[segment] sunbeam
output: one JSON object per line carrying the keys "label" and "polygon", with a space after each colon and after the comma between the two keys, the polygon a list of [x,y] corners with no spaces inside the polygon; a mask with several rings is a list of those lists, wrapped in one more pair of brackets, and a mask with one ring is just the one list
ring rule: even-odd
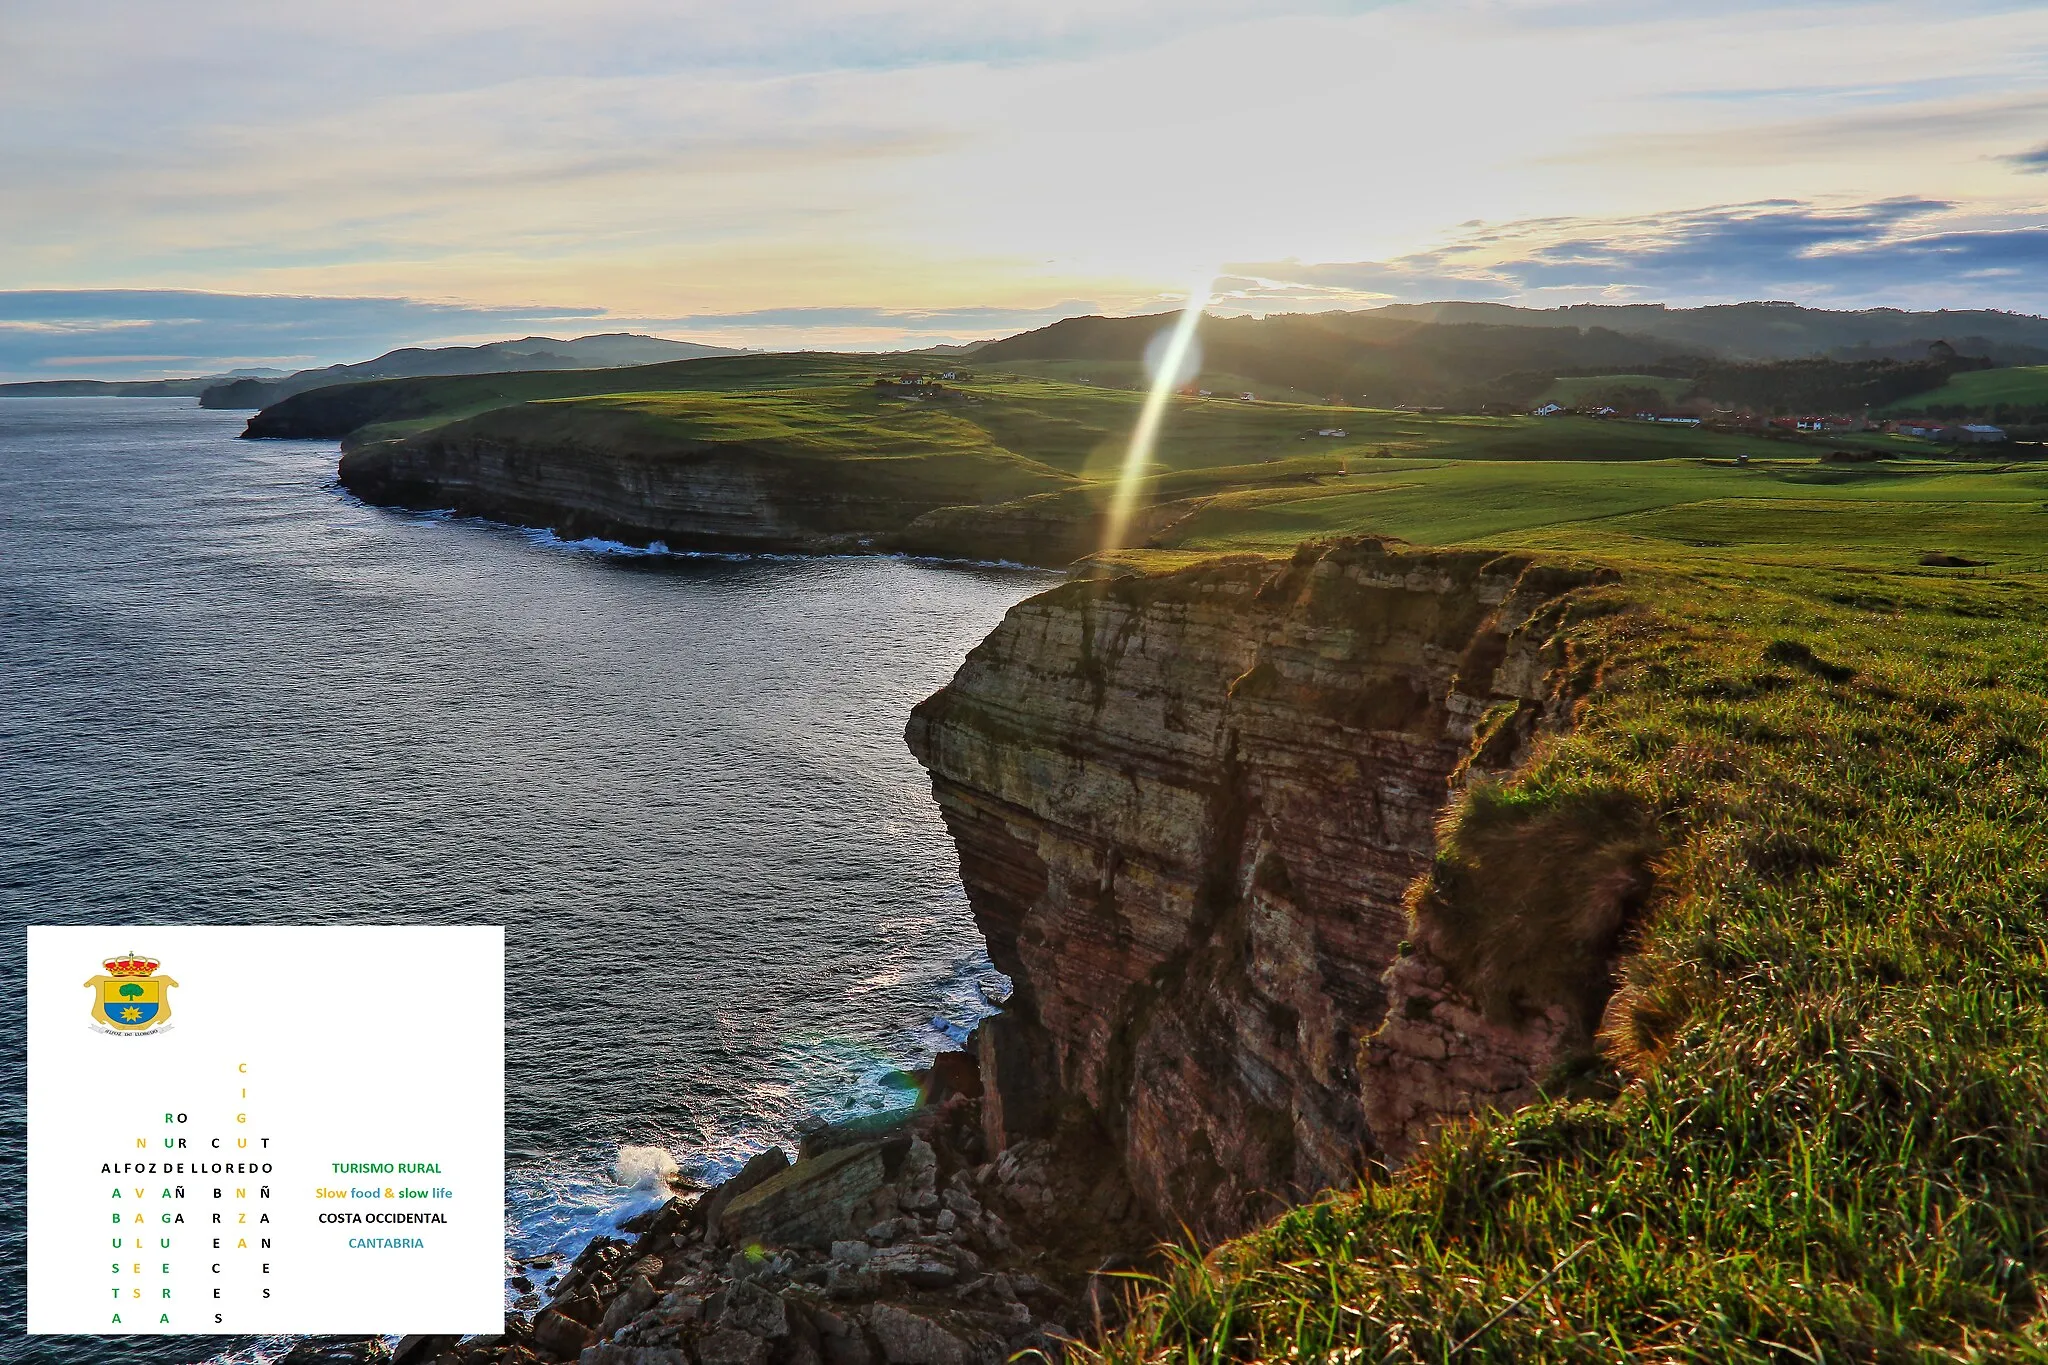
{"label": "sunbeam", "polygon": [[1124,539],[1137,494],[1138,486],[1155,447],[1170,396],[1189,376],[1182,375],[1194,347],[1196,331],[1211,293],[1214,276],[1206,276],[1189,291],[1183,309],[1153,367],[1152,383],[1130,438],[1104,532],[1102,550],[1118,549]]}

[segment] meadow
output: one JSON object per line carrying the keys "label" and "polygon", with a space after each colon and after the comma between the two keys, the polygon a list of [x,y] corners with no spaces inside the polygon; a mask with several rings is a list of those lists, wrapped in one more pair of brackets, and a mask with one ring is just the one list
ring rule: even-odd
{"label": "meadow", "polygon": [[2030,414],[2048,412],[2048,366],[2017,366],[1955,374],[1942,387],[1909,397],[1884,409],[1887,414],[1910,414],[1949,409],[1988,413],[2004,406],[2021,409]]}

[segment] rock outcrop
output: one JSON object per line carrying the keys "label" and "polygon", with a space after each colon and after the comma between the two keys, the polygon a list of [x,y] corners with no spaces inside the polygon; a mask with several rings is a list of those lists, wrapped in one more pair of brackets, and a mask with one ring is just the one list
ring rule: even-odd
{"label": "rock outcrop", "polygon": [[995,1365],[1025,1350],[1057,1358],[1065,1341],[1120,1309],[1123,1282],[1097,1272],[1144,1248],[1159,1230],[1128,1216],[1131,1200],[1112,1163],[1086,1160],[1050,1141],[1021,1142],[992,1159],[986,1149],[978,1097],[928,1091],[923,1104],[880,1130],[861,1124],[811,1134],[793,1164],[778,1151],[717,1189],[671,1202],[628,1226],[634,1239],[597,1238],[566,1267],[533,1268],[551,1297],[531,1316],[509,1315],[504,1335],[466,1339],[408,1338],[387,1355],[379,1342],[307,1344],[304,1359],[323,1365],[384,1360],[391,1365],[514,1365],[574,1361],[587,1365]]}
{"label": "rock outcrop", "polygon": [[[1389,974],[1410,948],[1404,896],[1432,863],[1438,818],[1465,773],[1513,766],[1538,731],[1567,721],[1574,682],[1552,642],[1565,598],[1594,577],[1509,554],[1405,551],[1371,539],[1303,547],[1290,563],[1240,556],[1165,575],[1075,581],[1022,603],[972,654],[951,684],[916,709],[906,738],[929,771],[990,956],[1016,983],[1007,1011],[979,1032],[991,1149],[1084,1126],[1099,1132],[1153,1216],[1209,1234],[1230,1233],[1403,1153],[1449,1112],[1526,1100],[1566,1034],[1555,1018],[1486,1023],[1426,957]],[[1360,1051],[1392,1013],[1395,1034],[1365,1067]]]}

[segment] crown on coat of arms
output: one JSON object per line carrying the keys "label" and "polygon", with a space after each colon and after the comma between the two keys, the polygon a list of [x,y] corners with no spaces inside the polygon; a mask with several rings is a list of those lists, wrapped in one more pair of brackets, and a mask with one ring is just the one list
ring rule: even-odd
{"label": "crown on coat of arms", "polygon": [[117,977],[146,977],[152,974],[160,964],[157,960],[137,955],[132,953],[104,960],[102,964],[109,975]]}

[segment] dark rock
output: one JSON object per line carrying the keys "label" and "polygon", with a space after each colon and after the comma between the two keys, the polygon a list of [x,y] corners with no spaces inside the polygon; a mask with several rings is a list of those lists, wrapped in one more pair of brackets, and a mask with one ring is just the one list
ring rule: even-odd
{"label": "dark rock", "polygon": [[548,1357],[557,1360],[574,1360],[584,1348],[596,1342],[597,1335],[590,1326],[553,1308],[541,1312],[534,1324],[534,1338],[536,1346]]}
{"label": "dark rock", "polygon": [[869,1308],[865,1319],[887,1365],[993,1365],[1005,1356],[1001,1339],[967,1325],[955,1314],[926,1315],[892,1303],[876,1303]]}
{"label": "dark rock", "polygon": [[455,1335],[414,1334],[402,1337],[390,1353],[391,1365],[425,1365],[456,1344],[460,1338]]}
{"label": "dark rock", "polygon": [[817,1336],[820,1353],[826,1365],[872,1365],[874,1353],[858,1320],[820,1304],[810,1303],[805,1314]]}
{"label": "dark rock", "polygon": [[939,1053],[924,1078],[920,1101],[922,1107],[936,1105],[955,1095],[978,1099],[983,1095],[978,1056],[970,1052]]}
{"label": "dark rock", "polygon": [[907,1138],[919,1111],[910,1107],[857,1117],[834,1124],[821,1124],[805,1132],[800,1143],[800,1159],[809,1159],[839,1148]]}
{"label": "dark rock", "polygon": [[683,1350],[673,1347],[635,1346],[607,1343],[597,1347],[582,1361],[580,1365],[690,1365],[689,1358]]}
{"label": "dark rock", "polygon": [[870,1274],[893,1276],[914,1287],[932,1289],[948,1287],[960,1279],[961,1271],[954,1259],[933,1247],[912,1245],[885,1249],[871,1257],[866,1268]]}
{"label": "dark rock", "polygon": [[779,1148],[772,1148],[751,1158],[736,1175],[703,1197],[696,1208],[705,1226],[707,1240],[715,1241],[720,1237],[722,1216],[726,1208],[738,1198],[790,1167],[786,1154]]}
{"label": "dark rock", "polygon": [[785,1303],[779,1295],[753,1284],[740,1284],[735,1286],[726,1296],[718,1321],[718,1327],[737,1330],[770,1341],[790,1334],[790,1319]]}
{"label": "dark rock", "polygon": [[657,1299],[657,1292],[652,1282],[644,1276],[637,1276],[627,1288],[611,1301],[597,1329],[599,1338],[607,1338],[648,1310]]}
{"label": "dark rock", "polygon": [[838,1149],[797,1163],[729,1202],[720,1217],[718,1237],[734,1244],[808,1245],[822,1249],[856,1229],[856,1208],[882,1188],[886,1175],[882,1143]]}
{"label": "dark rock", "polygon": [[698,1344],[697,1353],[701,1365],[766,1365],[769,1349],[764,1341],[745,1332],[730,1328],[723,1328],[706,1335]]}

